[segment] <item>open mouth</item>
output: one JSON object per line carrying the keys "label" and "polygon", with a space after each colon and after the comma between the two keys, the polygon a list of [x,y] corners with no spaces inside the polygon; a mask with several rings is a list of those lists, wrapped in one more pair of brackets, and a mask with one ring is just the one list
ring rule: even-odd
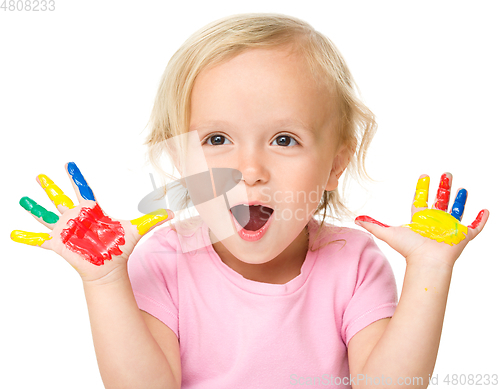
{"label": "open mouth", "polygon": [[263,227],[267,222],[273,213],[274,211],[273,209],[265,206],[259,205],[254,205],[250,206],[242,204],[243,205],[238,205],[231,208],[231,211],[233,215],[242,228],[248,231],[257,231]]}

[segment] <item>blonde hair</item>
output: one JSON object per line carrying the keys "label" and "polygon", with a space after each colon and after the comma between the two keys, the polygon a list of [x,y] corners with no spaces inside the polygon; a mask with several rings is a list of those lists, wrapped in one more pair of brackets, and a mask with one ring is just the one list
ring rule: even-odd
{"label": "blonde hair", "polygon": [[[149,160],[156,169],[166,175],[160,164],[160,156],[165,151],[164,146],[167,140],[189,131],[191,94],[196,77],[203,69],[223,63],[252,48],[274,48],[290,46],[305,58],[315,80],[325,85],[335,98],[331,100],[336,106],[338,139],[341,145],[346,145],[353,154],[344,173],[344,189],[348,178],[361,179],[368,178],[364,164],[366,152],[377,127],[373,113],[358,98],[357,87],[343,58],[331,40],[300,19],[281,14],[269,13],[247,13],[229,16],[215,21],[197,31],[187,39],[171,58],[162,76],[148,125],[151,130],[147,140]],[[332,218],[340,220],[352,215],[345,205],[338,189],[331,191],[325,191],[314,216],[323,212],[322,227],[328,212]],[[185,205],[190,201],[186,192]]]}

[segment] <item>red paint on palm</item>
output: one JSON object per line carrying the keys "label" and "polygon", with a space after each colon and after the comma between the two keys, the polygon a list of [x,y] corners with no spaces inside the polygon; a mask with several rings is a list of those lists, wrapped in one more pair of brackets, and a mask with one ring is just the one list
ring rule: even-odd
{"label": "red paint on palm", "polygon": [[80,255],[93,264],[99,266],[104,264],[104,260],[110,260],[112,255],[121,255],[122,252],[118,246],[125,244],[124,233],[124,229],[118,221],[114,221],[103,214],[102,210],[97,203],[93,208],[86,207],[81,209],[77,218],[69,220],[67,224],[68,228],[63,230],[61,234],[62,242],[72,251]]}
{"label": "red paint on palm", "polygon": [[436,201],[433,208],[444,211],[447,211],[449,203],[450,195],[450,187],[449,178],[446,174],[442,174],[437,194]]}

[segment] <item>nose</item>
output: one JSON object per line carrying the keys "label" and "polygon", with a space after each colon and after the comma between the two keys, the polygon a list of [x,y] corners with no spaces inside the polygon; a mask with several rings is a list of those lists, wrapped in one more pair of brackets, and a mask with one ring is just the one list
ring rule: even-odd
{"label": "nose", "polygon": [[238,163],[238,169],[242,174],[242,179],[245,181],[246,185],[252,186],[259,182],[262,183],[268,183],[270,176],[270,162],[266,155],[265,151],[254,148],[243,148],[239,150]]}

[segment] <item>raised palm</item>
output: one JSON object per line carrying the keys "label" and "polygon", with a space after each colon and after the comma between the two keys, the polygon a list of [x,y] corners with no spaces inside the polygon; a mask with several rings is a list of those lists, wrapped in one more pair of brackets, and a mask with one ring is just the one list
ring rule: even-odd
{"label": "raised palm", "polygon": [[34,233],[16,230],[11,233],[11,238],[15,241],[51,250],[62,256],[70,265],[74,267],[85,281],[101,280],[119,269],[125,269],[128,258],[137,243],[145,233],[157,226],[173,218],[173,211],[158,210],[152,213],[130,221],[111,218],[104,214],[96,200],[92,191],[77,166],[73,162],[66,164],[66,170],[72,182],[78,201],[76,206],[46,175],[38,175],[37,181],[45,191],[60,213],[60,217],[47,210],[28,197],[22,197],[20,204],[40,222],[51,230],[47,233]]}
{"label": "raised palm", "polygon": [[387,243],[406,258],[413,257],[432,259],[443,263],[447,265],[452,266],[467,244],[481,232],[490,214],[487,210],[482,210],[471,225],[466,226],[461,223],[467,197],[467,191],[461,187],[457,192],[454,202],[448,213],[452,176],[449,172],[441,176],[439,188],[432,208],[428,208],[429,177],[425,175],[420,176],[417,185],[411,211],[412,221],[408,224],[392,227],[377,221],[367,216],[357,217],[356,222],[380,239]]}

